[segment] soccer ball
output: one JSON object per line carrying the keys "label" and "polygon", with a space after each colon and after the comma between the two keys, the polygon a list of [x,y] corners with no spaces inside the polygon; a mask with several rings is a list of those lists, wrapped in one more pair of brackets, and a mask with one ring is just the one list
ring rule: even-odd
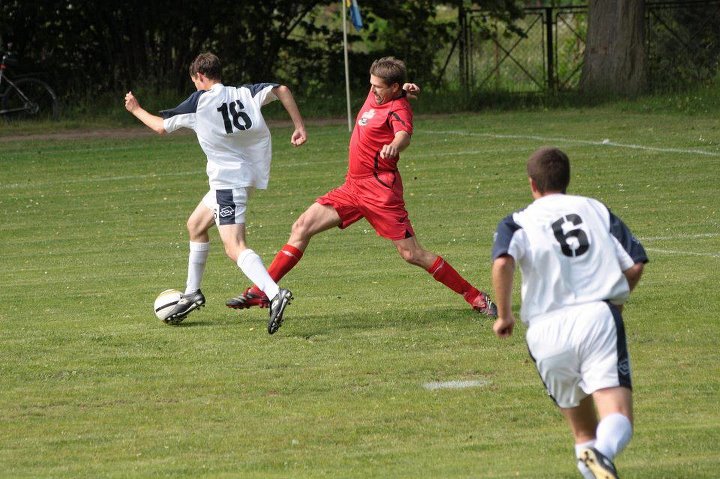
{"label": "soccer ball", "polygon": [[182,296],[181,292],[175,289],[167,289],[159,294],[154,303],[154,311],[157,318],[167,323],[167,319],[171,312]]}

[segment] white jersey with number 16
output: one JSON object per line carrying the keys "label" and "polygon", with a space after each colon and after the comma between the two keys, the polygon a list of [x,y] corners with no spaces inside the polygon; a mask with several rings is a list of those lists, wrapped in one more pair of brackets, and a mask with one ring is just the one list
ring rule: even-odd
{"label": "white jersey with number 16", "polygon": [[210,187],[214,189],[229,189],[242,187],[267,188],[269,180],[271,158],[272,154],[270,132],[261,113],[261,106],[276,99],[272,91],[278,84],[262,83],[237,87],[232,87],[216,84],[209,90],[196,92],[174,109],[162,111],[165,131],[171,132],[183,127],[194,130],[200,145],[207,157],[207,171]]}

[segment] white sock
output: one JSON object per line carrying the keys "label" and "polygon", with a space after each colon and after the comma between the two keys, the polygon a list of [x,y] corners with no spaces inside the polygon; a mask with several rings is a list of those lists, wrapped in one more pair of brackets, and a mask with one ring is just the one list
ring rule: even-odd
{"label": "white sock", "polygon": [[632,437],[633,431],[630,420],[625,416],[619,413],[613,413],[602,419],[598,425],[596,433],[596,443],[595,447],[603,454],[611,460],[612,460],[626,447]]}
{"label": "white sock", "polygon": [[577,444],[575,446],[575,450],[577,461],[577,467],[581,474],[585,479],[595,479],[594,474],[587,468],[583,462],[579,460],[580,453],[583,449],[593,447],[595,444],[595,440],[592,440],[585,443]]}
{"label": "white sock", "polygon": [[264,266],[260,257],[252,249],[246,249],[238,257],[237,265],[250,280],[253,283],[265,293],[271,301],[279,292],[279,287],[270,276]]}
{"label": "white sock", "polygon": [[188,294],[199,290],[209,253],[209,243],[189,242],[190,250],[188,264],[188,273],[186,285],[185,294]]}

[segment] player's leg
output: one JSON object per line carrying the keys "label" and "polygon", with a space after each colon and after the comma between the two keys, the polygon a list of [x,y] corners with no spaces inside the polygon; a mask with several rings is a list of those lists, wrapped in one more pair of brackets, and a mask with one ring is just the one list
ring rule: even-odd
{"label": "player's leg", "polygon": [[596,443],[596,431],[598,423],[593,396],[588,396],[580,401],[579,406],[571,408],[560,408],[560,410],[567,421],[573,435],[574,439],[578,470],[585,479],[593,479],[597,476],[589,469],[584,462],[586,451],[594,447]]}
{"label": "player's leg", "polygon": [[581,452],[581,458],[589,469],[598,477],[617,477],[613,462],[618,454],[628,445],[633,433],[633,417],[630,366],[623,322],[619,310],[615,307],[605,303],[596,303],[585,307],[586,332],[582,336],[593,339],[585,342],[587,348],[583,358],[582,379],[583,389],[591,393],[600,419],[595,432],[596,439],[594,446]]}
{"label": "player's leg", "polygon": [[214,225],[214,216],[212,203],[208,204],[208,195],[212,196],[212,192],[209,192],[197,206],[187,221],[187,227],[190,243],[190,250],[188,266],[188,276],[186,284],[185,294],[192,293],[200,289],[201,283],[209,253],[209,229]]}
{"label": "player's leg", "polygon": [[586,314],[586,308],[571,307],[554,311],[552,318],[538,322],[531,322],[526,333],[526,341],[531,358],[534,362],[539,375],[548,393],[566,419],[573,435],[577,467],[582,475],[587,479],[596,477],[586,465],[585,454],[594,447],[598,422],[593,396],[584,390],[583,375],[583,355],[579,352],[593,347],[587,335],[587,320],[595,319]]}
{"label": "player's leg", "polygon": [[623,387],[614,387],[594,391],[593,397],[600,420],[595,430],[596,439],[594,444],[589,450],[581,451],[585,464],[599,477],[616,477],[607,471],[611,471],[617,475],[613,461],[618,454],[623,451],[630,441],[633,433],[632,414],[632,393],[630,389]]}
{"label": "player's leg", "polygon": [[[278,282],[290,271],[296,266],[302,257],[313,236],[341,224],[340,216],[332,206],[321,204],[316,202],[307,209],[292,225],[290,238],[277,254],[268,268],[268,273],[273,280]],[[255,306],[268,307],[268,299],[256,282],[254,285],[238,296],[230,299],[226,302],[227,306],[236,309],[243,309]]]}
{"label": "player's leg", "polygon": [[227,224],[219,226],[219,232],[224,244],[227,255],[235,262],[246,277],[256,284],[267,298],[273,298],[269,301],[270,315],[268,326],[268,332],[273,335],[282,324],[284,311],[292,299],[292,293],[288,290],[280,287],[270,276],[264,266],[260,257],[252,249],[248,248],[245,242],[245,224]]}
{"label": "player's leg", "polygon": [[277,254],[268,269],[272,278],[278,281],[297,265],[304,253],[312,237],[317,234],[340,225],[341,220],[337,212],[332,206],[321,204],[316,202],[307,209],[292,225],[290,238]]}
{"label": "player's leg", "polygon": [[300,215],[291,228],[291,233],[288,244],[304,252],[313,236],[317,234],[341,225],[342,220],[334,207],[327,204],[323,204],[316,202],[311,205],[304,213]]}
{"label": "player's leg", "polygon": [[497,308],[487,294],[474,287],[453,268],[444,258],[426,250],[421,247],[415,236],[393,241],[400,255],[406,262],[423,268],[436,280],[460,295],[476,310],[491,317],[497,317]]}
{"label": "player's leg", "polygon": [[259,256],[247,246],[245,234],[245,212],[251,189],[247,188],[237,188],[230,190],[217,190],[217,212],[216,219],[220,236],[224,246],[227,256],[236,263],[241,270],[270,299],[270,318],[268,324],[268,333],[273,334],[282,324],[284,311],[292,298],[292,294],[289,290],[281,288],[269,275]]}
{"label": "player's leg", "polygon": [[176,324],[180,322],[192,311],[204,305],[205,299],[200,289],[203,276],[209,252],[209,230],[214,222],[212,205],[208,206],[207,194],[190,216],[186,224],[189,236],[189,247],[188,268],[185,292],[180,300],[168,317],[168,322]]}
{"label": "player's leg", "polygon": [[251,249],[247,245],[245,239],[245,224],[221,224],[218,228],[219,233],[224,246],[226,254],[241,270],[248,278],[260,287],[269,297],[273,297],[278,293],[279,287],[275,281],[270,277],[259,256]]}

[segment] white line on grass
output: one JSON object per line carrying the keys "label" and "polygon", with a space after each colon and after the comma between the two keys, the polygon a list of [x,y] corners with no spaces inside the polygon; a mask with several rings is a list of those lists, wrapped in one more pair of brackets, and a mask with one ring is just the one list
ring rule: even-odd
{"label": "white line on grass", "polygon": [[694,154],[717,157],[720,157],[720,153],[693,149],[670,148],[618,143],[605,139],[601,141],[582,140],[554,137],[547,137],[535,135],[519,135],[486,133],[478,133],[454,130],[444,131],[424,130],[423,133],[436,134],[452,134],[456,135],[493,138],[502,139],[519,139],[536,140],[546,142],[558,142],[584,144],[598,146],[605,146],[663,152]]}
{"label": "white line on grass", "polygon": [[670,250],[651,248],[644,248],[648,251],[657,253],[674,255],[678,255],[682,256],[683,255],[696,256],[709,257],[720,258],[720,253],[706,253],[687,251],[682,251]]}
{"label": "white line on grass", "polygon": [[651,241],[674,240],[682,239],[705,238],[709,238],[716,237],[720,236],[720,233],[701,233],[699,234],[684,234],[669,236],[647,237],[641,237],[640,239],[643,241]]}
{"label": "white line on grass", "polygon": [[481,380],[454,380],[456,381],[435,382],[431,382],[423,384],[423,388],[430,391],[442,389],[461,389],[477,387],[481,387],[489,384],[489,381]]}

